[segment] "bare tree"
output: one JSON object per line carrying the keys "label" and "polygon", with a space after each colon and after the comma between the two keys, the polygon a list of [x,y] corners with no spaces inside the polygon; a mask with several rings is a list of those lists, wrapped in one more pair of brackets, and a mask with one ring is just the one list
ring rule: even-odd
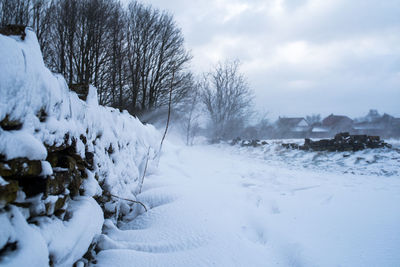
{"label": "bare tree", "polygon": [[199,107],[199,100],[200,96],[199,85],[195,85],[189,96],[185,102],[184,109],[180,112],[184,114],[182,119],[186,140],[186,145],[193,145],[193,141],[200,128],[198,120],[200,116]]}
{"label": "bare tree", "polygon": [[0,0],[0,9],[1,23],[2,25],[13,24],[17,24],[28,25],[30,21],[30,13],[31,1],[29,0]]}
{"label": "bare tree", "polygon": [[239,61],[227,61],[218,64],[212,72],[205,74],[201,87],[202,93],[202,101],[206,108],[210,121],[209,129],[212,131],[211,136],[213,141],[228,139],[237,135],[244,126],[251,113],[253,94],[248,85],[244,76],[239,71]]}
{"label": "bare tree", "polygon": [[129,81],[129,86],[131,89],[131,105],[130,110],[135,113],[138,111],[150,111],[156,108],[168,105],[170,82],[173,73],[174,73],[173,96],[173,104],[180,100],[191,87],[191,74],[185,70],[191,57],[184,47],[184,39],[181,31],[176,25],[171,15],[165,12],[162,12],[149,6],[134,1],[130,3],[128,10],[128,48],[127,53],[128,57]]}
{"label": "bare tree", "polygon": [[319,114],[313,114],[305,117],[307,118],[305,119],[309,125],[313,125],[321,122],[321,115]]}

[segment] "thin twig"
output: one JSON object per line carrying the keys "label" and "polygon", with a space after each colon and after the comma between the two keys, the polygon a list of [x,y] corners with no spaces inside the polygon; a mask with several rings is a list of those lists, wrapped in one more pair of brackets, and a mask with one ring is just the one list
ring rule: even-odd
{"label": "thin twig", "polygon": [[170,120],[171,109],[172,95],[173,84],[175,73],[175,66],[173,69],[172,77],[170,85],[169,95],[168,112],[168,116],[165,131],[161,141],[159,151],[159,155],[161,155],[161,151],[164,139],[165,139],[167,132]]}
{"label": "thin twig", "polygon": [[149,146],[147,153],[145,166],[141,181],[139,185],[139,195],[141,192],[144,181],[144,179],[146,174],[149,158],[150,147]]}
{"label": "thin twig", "polygon": [[148,211],[146,207],[142,202],[129,199],[124,198],[114,195],[110,193],[105,193],[113,197],[124,200],[129,201],[133,203],[135,203],[139,204],[144,208],[146,212]]}

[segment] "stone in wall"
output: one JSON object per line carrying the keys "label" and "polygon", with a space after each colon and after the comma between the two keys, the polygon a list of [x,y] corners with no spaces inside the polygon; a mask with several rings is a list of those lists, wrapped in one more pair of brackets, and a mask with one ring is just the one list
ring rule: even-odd
{"label": "stone in wall", "polygon": [[311,139],[305,139],[304,144],[300,145],[293,143],[282,144],[282,146],[288,149],[293,149],[319,151],[328,151],[332,152],[337,151],[341,152],[346,151],[357,151],[365,149],[386,148],[384,147],[391,148],[390,145],[381,140],[379,136],[355,135],[351,135],[347,132],[341,133],[335,135],[334,139],[324,139],[316,141],[312,141]]}

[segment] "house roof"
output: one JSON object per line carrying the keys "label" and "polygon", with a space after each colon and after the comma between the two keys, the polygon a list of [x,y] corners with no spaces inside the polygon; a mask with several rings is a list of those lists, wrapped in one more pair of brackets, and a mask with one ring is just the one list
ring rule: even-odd
{"label": "house roof", "polygon": [[303,120],[307,123],[304,118],[279,118],[277,124],[280,126],[293,127],[297,127],[299,123],[303,121]]}
{"label": "house roof", "polygon": [[331,114],[322,121],[322,125],[325,126],[332,126],[347,123],[352,123],[353,121],[353,120],[346,116],[340,115],[335,115]]}

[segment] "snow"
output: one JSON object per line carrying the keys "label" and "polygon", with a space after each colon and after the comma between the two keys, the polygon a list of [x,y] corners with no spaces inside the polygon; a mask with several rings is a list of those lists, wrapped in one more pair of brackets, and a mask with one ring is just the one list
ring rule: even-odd
{"label": "snow", "polygon": [[[0,80],[1,84],[0,91],[0,120],[4,118],[7,114],[11,114],[13,118],[22,118],[32,110],[35,112],[39,111],[43,103],[49,102],[50,92],[43,90],[54,82],[52,75],[44,66],[42,56],[36,36],[31,30],[27,30],[26,33],[25,41],[18,40],[18,38],[12,38],[0,35],[0,57],[2,60],[0,75]],[[51,79],[43,79],[43,75],[47,76]]]}
{"label": "snow", "polygon": [[71,218],[65,222],[57,218],[41,217],[35,220],[35,224],[38,225],[38,229],[43,237],[46,241],[50,255],[50,257],[55,266],[70,266],[82,257],[82,252],[86,252],[87,249],[96,235],[101,233],[103,222],[103,212],[96,202],[91,197],[78,197],[68,203],[68,213],[70,213]]}
{"label": "snow", "polygon": [[53,170],[50,163],[46,161],[42,161],[41,163],[42,169],[42,171],[40,175],[43,176],[51,175],[53,174]]}
{"label": "snow", "polygon": [[102,194],[102,190],[95,178],[93,172],[87,170],[86,172],[88,176],[88,178],[83,181],[84,195],[87,196],[93,197],[94,196],[99,196]]}
{"label": "snow", "polygon": [[10,184],[6,181],[0,176],[0,186],[6,186],[4,185]]}
{"label": "snow", "polygon": [[313,127],[312,132],[323,133],[329,132],[329,129],[328,128],[320,127]]}
{"label": "snow", "polygon": [[138,199],[150,207],[149,211],[115,225],[110,221],[105,223],[103,235],[99,239],[100,252],[97,256],[95,266],[154,266],[399,266],[400,262],[400,207],[392,203],[400,203],[400,177],[396,175],[385,177],[368,174],[362,175],[346,174],[319,169],[310,169],[299,166],[291,169],[284,166],[273,165],[249,151],[223,145],[186,147],[167,144],[157,172],[147,177],[143,189]]}
{"label": "snow", "polygon": [[17,266],[48,266],[48,252],[46,244],[39,232],[27,223],[20,211],[15,207],[11,207],[10,212],[0,212],[0,221],[1,225],[0,238],[0,245],[3,247],[6,242],[16,242],[16,250],[11,249],[3,252],[0,262],[0,266],[8,266],[12,267]]}
{"label": "snow", "polygon": [[31,160],[42,160],[46,159],[47,155],[47,151],[43,145],[39,140],[35,138],[28,132],[22,130],[20,131],[5,132],[0,133],[1,138],[0,141],[0,154],[6,155],[6,159],[9,160],[11,159],[25,157]]}
{"label": "snow", "polygon": [[305,168],[312,170],[319,171],[333,172],[338,174],[349,173],[361,175],[396,176],[400,176],[400,143],[395,140],[389,140],[388,142],[393,145],[393,149],[382,148],[380,149],[367,149],[360,151],[338,152],[316,151],[305,151],[293,149],[287,149],[281,146],[282,143],[292,143],[303,144],[305,139],[293,139],[291,140],[267,140],[268,144],[258,148],[246,147],[239,148],[222,146],[221,148],[226,149],[228,153],[242,154],[264,160],[270,165],[295,170]]}

